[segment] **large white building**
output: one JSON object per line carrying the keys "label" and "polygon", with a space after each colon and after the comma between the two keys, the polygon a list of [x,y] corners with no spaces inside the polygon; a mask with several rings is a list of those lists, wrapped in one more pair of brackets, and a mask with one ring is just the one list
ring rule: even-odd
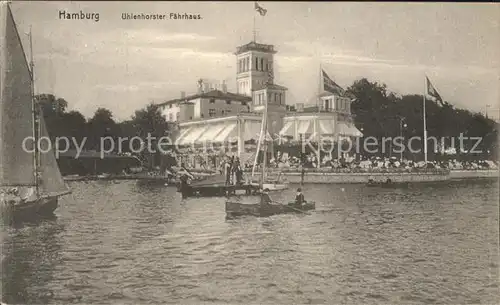
{"label": "large white building", "polygon": [[351,100],[346,97],[328,92],[323,92],[317,96],[318,104],[309,108],[302,104],[298,104],[293,107],[287,106],[286,99],[287,88],[274,83],[273,69],[275,49],[273,45],[262,44],[253,41],[237,48],[235,53],[237,64],[236,79],[237,93],[229,93],[224,83],[218,87],[198,81],[198,93],[186,96],[183,92],[179,98],[160,104],[168,121],[177,122],[179,127],[176,143],[180,146],[189,146],[194,148],[208,142],[215,146],[233,142],[233,151],[239,155],[245,152],[255,149],[255,145],[247,145],[251,142],[254,143],[259,137],[262,119],[262,114],[266,100],[268,107],[268,136],[279,136],[286,139],[298,141],[305,138],[319,140],[324,136],[362,137],[362,133],[353,124],[351,112]]}

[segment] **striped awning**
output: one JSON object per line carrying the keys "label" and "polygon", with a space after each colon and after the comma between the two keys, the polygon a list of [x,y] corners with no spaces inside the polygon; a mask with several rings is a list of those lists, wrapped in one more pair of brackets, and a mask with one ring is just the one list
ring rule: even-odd
{"label": "striped awning", "polygon": [[283,136],[287,136],[292,137],[294,136],[294,131],[292,127],[293,127],[294,123],[293,121],[288,121],[290,122],[287,122],[281,130],[280,129],[279,135]]}
{"label": "striped awning", "polygon": [[338,134],[343,136],[358,137],[362,137],[363,135],[353,124],[343,123],[338,123],[337,126],[337,130]]}
{"label": "striped awning", "polygon": [[305,121],[298,121],[298,134],[311,134],[313,133],[311,121],[309,120]]}
{"label": "striped awning", "polygon": [[225,124],[217,124],[215,125],[208,125],[205,131],[205,132],[198,137],[195,142],[198,143],[203,143],[208,141],[212,143],[215,138],[226,126]]}
{"label": "striped awning", "polygon": [[206,131],[207,127],[205,126],[195,127],[184,137],[179,141],[178,140],[178,145],[191,145],[199,138],[202,133]]}
{"label": "striped awning", "polygon": [[335,132],[334,124],[333,121],[329,120],[319,120],[319,127],[321,135],[333,135]]}
{"label": "striped awning", "polygon": [[182,130],[180,134],[177,138],[175,142],[177,145],[181,145],[179,144],[193,129],[193,127],[192,127]]}
{"label": "striped awning", "polygon": [[222,130],[215,138],[213,142],[216,143],[220,143],[228,141],[234,142],[236,140],[237,134],[237,125],[235,124],[229,124],[231,125],[226,125]]}

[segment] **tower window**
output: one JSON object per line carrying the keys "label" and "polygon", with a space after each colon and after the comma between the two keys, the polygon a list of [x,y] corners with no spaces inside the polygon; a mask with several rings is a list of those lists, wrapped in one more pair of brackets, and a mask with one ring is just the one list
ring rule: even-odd
{"label": "tower window", "polygon": [[214,104],[215,103],[215,99],[210,99],[209,102],[210,104]]}
{"label": "tower window", "polygon": [[255,67],[256,71],[259,71],[259,58],[255,57]]}
{"label": "tower window", "polygon": [[209,109],[209,115],[210,117],[214,117],[216,113],[216,110],[214,109]]}
{"label": "tower window", "polygon": [[250,70],[250,59],[248,56],[246,59],[246,63],[247,71]]}
{"label": "tower window", "polygon": [[226,100],[226,104],[231,104],[231,100]]}
{"label": "tower window", "polygon": [[261,65],[263,72],[264,70],[264,60],[265,59],[261,58]]}

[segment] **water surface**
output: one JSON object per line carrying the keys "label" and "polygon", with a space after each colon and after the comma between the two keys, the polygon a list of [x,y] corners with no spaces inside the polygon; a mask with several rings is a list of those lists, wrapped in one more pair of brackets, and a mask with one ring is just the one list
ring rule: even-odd
{"label": "water surface", "polygon": [[[309,215],[280,215],[267,218],[246,218],[225,221],[224,198],[201,198],[182,201],[173,188],[141,186],[131,181],[109,182],[76,182],[71,184],[74,193],[61,201],[54,220],[2,231],[2,300],[10,304],[236,304],[460,304],[498,304],[499,286],[498,219],[498,182],[489,180],[412,185],[409,189],[386,189],[354,185],[305,185],[305,198],[316,201],[317,210]],[[272,195],[273,199],[291,199],[294,195],[294,189]]]}

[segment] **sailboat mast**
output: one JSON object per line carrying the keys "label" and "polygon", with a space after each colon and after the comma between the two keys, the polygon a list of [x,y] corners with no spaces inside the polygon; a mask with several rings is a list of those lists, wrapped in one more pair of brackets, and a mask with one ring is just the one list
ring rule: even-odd
{"label": "sailboat mast", "polygon": [[265,172],[267,165],[267,144],[268,124],[267,126],[268,120],[268,96],[266,96],[265,103],[264,115],[263,118],[264,122],[263,127],[263,131],[261,135],[262,138],[263,136],[263,145],[264,143],[263,152],[263,159],[261,173],[260,188],[263,188],[263,186],[265,179]]}
{"label": "sailboat mast", "polygon": [[39,196],[39,165],[40,167],[39,160],[39,153],[37,144],[39,139],[39,127],[40,125],[38,119],[38,109],[35,97],[35,88],[34,83],[35,79],[34,70],[34,58],[33,54],[32,33],[32,27],[30,26],[29,36],[30,50],[30,59],[31,81],[32,102],[33,116],[33,134],[35,146],[34,149],[34,153],[33,157],[34,167],[35,185],[36,195]]}
{"label": "sailboat mast", "polygon": [[424,82],[423,102],[423,119],[424,143],[424,158],[426,166],[427,166],[428,157],[427,154],[427,136],[426,117],[426,95],[428,86],[427,81],[427,77],[425,77]]}

